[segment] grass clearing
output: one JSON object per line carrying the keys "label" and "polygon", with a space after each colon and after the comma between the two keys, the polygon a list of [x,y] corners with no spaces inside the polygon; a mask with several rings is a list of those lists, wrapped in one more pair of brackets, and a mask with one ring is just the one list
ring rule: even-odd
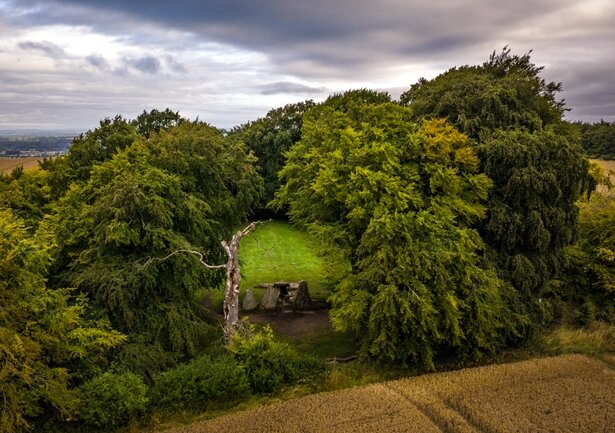
{"label": "grass clearing", "polygon": [[269,283],[279,281],[296,281],[307,280],[310,290],[315,295],[327,295],[329,290],[326,281],[325,268],[322,258],[315,253],[317,246],[313,237],[307,233],[297,229],[287,222],[281,221],[270,221],[258,227],[252,234],[241,240],[239,255],[242,266],[242,281],[241,285],[243,289],[251,288],[258,283]]}
{"label": "grass clearing", "polygon": [[38,162],[44,159],[41,157],[30,157],[26,158],[0,158],[0,172],[3,173],[8,174],[14,169],[20,166],[23,166],[24,170],[29,170],[38,166]]}
{"label": "grass clearing", "polygon": [[[329,277],[331,273],[343,272],[344,266],[329,267],[324,259],[317,254],[318,246],[313,236],[306,232],[296,228],[286,221],[276,221],[267,222],[259,226],[249,235],[241,240],[239,251],[239,257],[242,277],[240,298],[242,299],[246,289],[251,289],[258,300],[263,296],[265,289],[253,287],[259,283],[271,283],[280,281],[297,282],[301,280],[307,280],[310,294],[313,299],[324,300],[329,296],[331,287]],[[223,289],[208,290],[212,307],[220,310],[224,295]]]}

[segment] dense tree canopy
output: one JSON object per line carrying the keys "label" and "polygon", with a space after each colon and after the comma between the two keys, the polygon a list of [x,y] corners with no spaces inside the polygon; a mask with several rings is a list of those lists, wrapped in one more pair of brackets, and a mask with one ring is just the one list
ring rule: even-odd
{"label": "dense tree canopy", "polygon": [[149,112],[144,111],[135,119],[131,123],[140,135],[146,138],[150,138],[154,133],[158,133],[162,130],[167,130],[187,120],[180,115],[179,112],[174,112],[167,108],[162,111],[154,109]]}
{"label": "dense tree canopy", "polygon": [[65,289],[48,289],[44,283],[51,257],[49,251],[53,244],[53,239],[44,236],[34,237],[25,229],[24,223],[9,210],[0,209],[0,430],[4,432],[22,431],[28,428],[34,418],[46,410],[51,410],[68,419],[75,414],[78,406],[78,394],[70,387],[71,371],[66,368],[72,362],[111,348],[121,343],[125,337],[109,329],[108,322],[98,321],[90,323],[85,319],[87,306],[83,298],[73,299],[70,291]]}
{"label": "dense tree canopy", "polygon": [[600,121],[602,122],[592,124],[579,122],[575,124],[581,130],[581,143],[584,149],[591,157],[610,160],[615,159],[615,122],[608,123],[610,122]]}
{"label": "dense tree canopy", "polygon": [[578,218],[578,209],[575,202],[586,191],[593,187],[593,179],[588,175],[589,164],[577,143],[572,142],[566,137],[550,131],[539,131],[532,133],[521,131],[498,131],[490,138],[477,146],[477,152],[482,161],[482,169],[493,181],[496,186],[490,191],[488,217],[480,227],[485,242],[489,245],[494,259],[516,287],[529,297],[533,294],[540,295],[540,291],[551,277],[560,274],[563,264],[563,248],[577,240]]}
{"label": "dense tree canopy", "polygon": [[49,184],[55,199],[61,197],[68,189],[71,183],[81,183],[87,181],[94,166],[111,158],[116,152],[129,146],[140,136],[130,122],[118,115],[113,118],[107,118],[101,121],[98,127],[75,138],[67,154],[61,158],[46,160],[41,166],[49,172]]}
{"label": "dense tree canopy", "polygon": [[580,231],[581,235],[578,244],[568,250],[568,255],[570,262],[567,278],[567,299],[573,300],[581,307],[580,322],[587,322],[595,319],[615,321],[615,197],[596,193],[589,201],[582,204],[580,218]]}
{"label": "dense tree canopy", "polygon": [[442,120],[413,124],[411,110],[391,102],[365,102],[356,92],[334,97],[309,112],[304,121],[302,139],[290,149],[286,166],[281,173],[284,184],[277,196],[277,204],[289,204],[291,221],[306,227],[326,242],[334,243],[347,251],[354,271],[340,285],[333,297],[332,321],[337,329],[355,329],[360,331],[364,352],[379,359],[402,361],[413,360],[431,366],[437,347],[457,348],[462,352],[471,353],[494,349],[499,342],[507,311],[495,272],[481,257],[482,241],[476,230],[469,226],[484,217],[485,209],[483,204],[492,181],[478,171],[479,161],[464,136]]}
{"label": "dense tree canopy", "polygon": [[402,96],[402,102],[410,106],[416,119],[444,117],[471,137],[481,163],[479,169],[494,181],[487,204],[487,219],[477,224],[491,258],[505,278],[524,296],[528,307],[532,305],[542,312],[544,305],[541,298],[549,281],[562,271],[563,247],[576,240],[578,224],[576,201],[584,193],[592,190],[595,184],[589,173],[589,164],[578,142],[578,134],[561,120],[564,110],[563,102],[556,100],[556,93],[562,88],[559,84],[547,82],[539,75],[542,69],[531,62],[529,53],[522,56],[513,55],[505,48],[501,53],[492,55],[483,65],[454,68],[431,80],[421,80]]}
{"label": "dense tree canopy", "polygon": [[9,208],[14,211],[17,216],[23,219],[28,227],[35,228],[49,210],[48,207],[52,201],[51,189],[49,186],[49,173],[44,170],[36,169],[25,171],[21,166],[12,171],[10,175],[6,175],[0,174],[0,207],[4,207]]}
{"label": "dense tree canopy", "polygon": [[268,202],[273,199],[274,193],[279,188],[278,173],[285,165],[285,152],[296,142],[301,138],[302,121],[305,114],[314,104],[311,100],[289,105],[269,111],[265,117],[243,125],[231,132],[230,137],[243,141],[254,153],[258,159],[257,164],[264,181],[264,193],[260,207],[265,208]]}
{"label": "dense tree canopy", "polygon": [[421,79],[406,92],[401,95],[400,103],[411,106],[416,117],[420,119],[437,117],[446,118],[462,132],[475,139],[488,135],[496,129],[509,129],[522,128],[531,132],[543,129],[548,125],[559,123],[564,111],[564,103],[556,99],[557,92],[561,90],[561,83],[547,82],[539,76],[542,69],[531,62],[530,53],[520,56],[511,54],[511,50],[505,47],[500,54],[493,53],[488,61],[479,66],[469,66],[455,67],[431,80]]}
{"label": "dense tree canopy", "polygon": [[[246,218],[251,205],[258,200],[260,180],[252,164],[253,159],[239,142],[226,142],[218,131],[202,123],[184,122],[179,126],[152,136],[149,140],[141,139],[131,146],[116,153],[113,158],[93,168],[89,181],[80,185],[75,184],[57,204],[57,212],[47,225],[61,239],[57,254],[55,284],[74,286],[87,296],[93,307],[117,329],[129,335],[131,341],[121,350],[141,353],[139,358],[123,354],[119,356],[130,368],[150,374],[178,357],[193,355],[203,348],[208,329],[194,296],[195,290],[218,286],[223,275],[205,271],[192,256],[178,256],[166,261],[154,261],[148,267],[141,266],[148,258],[162,257],[179,248],[189,248],[204,252],[210,261],[217,262],[223,255],[218,245],[238,223]],[[159,365],[147,365],[155,357]]]}

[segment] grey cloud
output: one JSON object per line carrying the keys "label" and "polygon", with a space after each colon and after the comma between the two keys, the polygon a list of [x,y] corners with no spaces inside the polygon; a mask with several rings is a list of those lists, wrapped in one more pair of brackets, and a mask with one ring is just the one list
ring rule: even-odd
{"label": "grey cloud", "polygon": [[288,82],[276,82],[260,86],[260,93],[263,95],[286,94],[298,94],[305,95],[322,94],[327,92],[327,89],[320,87],[313,87],[298,83]]}
{"label": "grey cloud", "polygon": [[57,59],[64,56],[65,54],[64,50],[59,46],[51,42],[45,41],[41,41],[37,42],[33,41],[22,41],[17,44],[19,48],[26,50],[32,50],[39,51],[51,58]]}
{"label": "grey cloud", "polygon": [[168,55],[164,57],[164,58],[166,66],[172,70],[173,71],[179,73],[188,73],[188,71],[186,67],[175,60],[172,56]]}
{"label": "grey cloud", "polygon": [[[615,53],[610,47],[615,39],[615,2],[608,0],[583,4],[577,0],[463,0],[452,2],[417,0],[302,0],[206,0],[149,0],[146,7],[139,1],[111,0],[14,0],[8,4],[16,13],[5,13],[2,19],[16,26],[63,24],[84,26],[143,48],[144,53],[163,53],[155,57],[150,55],[126,59],[113,75],[128,80],[134,71],[144,72],[138,78],[170,71],[177,73],[173,78],[200,81],[190,74],[203,73],[209,78],[214,77],[218,70],[204,70],[186,56],[179,57],[184,63],[175,60],[175,53],[200,50],[200,44],[215,42],[263,54],[271,69],[253,72],[257,82],[274,82],[260,87],[252,83],[230,83],[229,88],[242,87],[242,93],[247,88],[268,96],[267,103],[279,100],[272,96],[323,92],[322,85],[340,90],[349,82],[376,82],[385,87],[387,74],[392,70],[414,70],[414,65],[423,65],[434,74],[455,65],[481,63],[493,51],[509,44],[516,54],[535,48],[532,58],[539,65],[547,65],[544,72],[546,79],[563,82],[568,105],[575,109],[569,114],[585,118],[615,116],[615,108],[612,103],[615,86],[609,69],[587,65],[600,56],[611,66],[615,66]],[[598,54],[594,47],[602,43],[606,48]],[[408,77],[407,87],[418,77]],[[287,77],[307,84],[286,81]],[[241,63],[240,68],[252,66]],[[275,75],[260,77],[261,73]]]}
{"label": "grey cloud", "polygon": [[548,74],[563,82],[567,106],[573,108],[565,117],[574,120],[596,120],[600,118],[611,121],[615,121],[615,76],[612,72],[615,68],[615,58],[591,61],[570,61],[549,71]]}
{"label": "grey cloud", "polygon": [[[326,0],[313,0],[298,2],[279,0],[264,1],[242,0],[210,0],[206,2],[194,0],[150,0],[146,8],[139,2],[120,0],[55,0],[56,10],[69,9],[74,14],[56,12],[58,20],[86,20],[101,31],[111,25],[114,32],[123,20],[128,28],[135,22],[157,23],[168,28],[191,32],[202,37],[266,53],[283,67],[285,62],[296,61],[298,57],[331,67],[337,65],[340,71],[349,66],[376,67],[389,57],[418,56],[434,56],[473,46],[479,41],[485,41],[527,21],[575,3],[575,0],[523,0],[505,3],[470,0],[459,2],[427,2],[419,0],[340,0],[333,2]],[[98,13],[87,16],[85,9],[89,7]],[[41,1],[21,0],[26,3],[42,5]],[[115,19],[108,19],[111,13]]]}
{"label": "grey cloud", "polygon": [[129,66],[141,72],[149,74],[157,74],[161,69],[161,63],[159,59],[151,55],[147,55],[139,58],[129,58],[125,59],[125,63]]}
{"label": "grey cloud", "polygon": [[99,69],[104,69],[108,68],[109,64],[103,56],[97,54],[93,54],[86,57],[86,60],[90,65],[95,67]]}

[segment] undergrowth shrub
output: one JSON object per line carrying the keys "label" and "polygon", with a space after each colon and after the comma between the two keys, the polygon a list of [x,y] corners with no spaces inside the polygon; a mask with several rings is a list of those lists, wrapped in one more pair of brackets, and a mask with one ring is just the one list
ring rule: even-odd
{"label": "undergrowth shrub", "polygon": [[245,368],[252,391],[256,393],[272,393],[278,391],[282,386],[294,384],[317,370],[319,366],[318,361],[310,358],[302,358],[288,344],[275,339],[273,332],[269,326],[260,329],[248,324],[233,337],[229,349],[236,357],[240,364]]}
{"label": "undergrowth shrub", "polygon": [[165,411],[189,409],[200,410],[228,406],[242,399],[249,394],[249,385],[245,370],[232,356],[224,356],[214,357],[206,355],[156,376],[154,384],[150,390],[150,397],[151,405]]}
{"label": "undergrowth shrub", "polygon": [[595,322],[584,328],[575,329],[564,327],[557,328],[542,337],[541,342],[542,347],[547,353],[559,354],[578,353],[592,355],[607,352],[615,352],[615,325],[599,322]]}
{"label": "undergrowth shrub", "polygon": [[124,425],[133,418],[142,414],[146,409],[148,400],[146,396],[147,388],[140,377],[132,373],[116,374],[107,372],[85,383],[81,388],[83,403],[81,411],[81,418],[86,424],[99,428],[114,428]]}

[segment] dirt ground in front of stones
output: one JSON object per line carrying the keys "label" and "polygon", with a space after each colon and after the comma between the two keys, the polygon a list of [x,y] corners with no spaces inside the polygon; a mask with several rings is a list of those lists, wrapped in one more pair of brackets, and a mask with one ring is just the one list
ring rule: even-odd
{"label": "dirt ground in front of stones", "polygon": [[[331,327],[327,309],[317,309],[317,310],[297,311],[276,311],[272,312],[262,311],[256,311],[248,313],[240,311],[240,318],[247,316],[252,323],[265,325],[269,324],[275,333],[281,335],[288,337],[293,337],[308,334]],[[211,301],[208,294],[203,298],[203,306],[211,316],[219,320],[223,320],[222,313],[211,308]]]}

